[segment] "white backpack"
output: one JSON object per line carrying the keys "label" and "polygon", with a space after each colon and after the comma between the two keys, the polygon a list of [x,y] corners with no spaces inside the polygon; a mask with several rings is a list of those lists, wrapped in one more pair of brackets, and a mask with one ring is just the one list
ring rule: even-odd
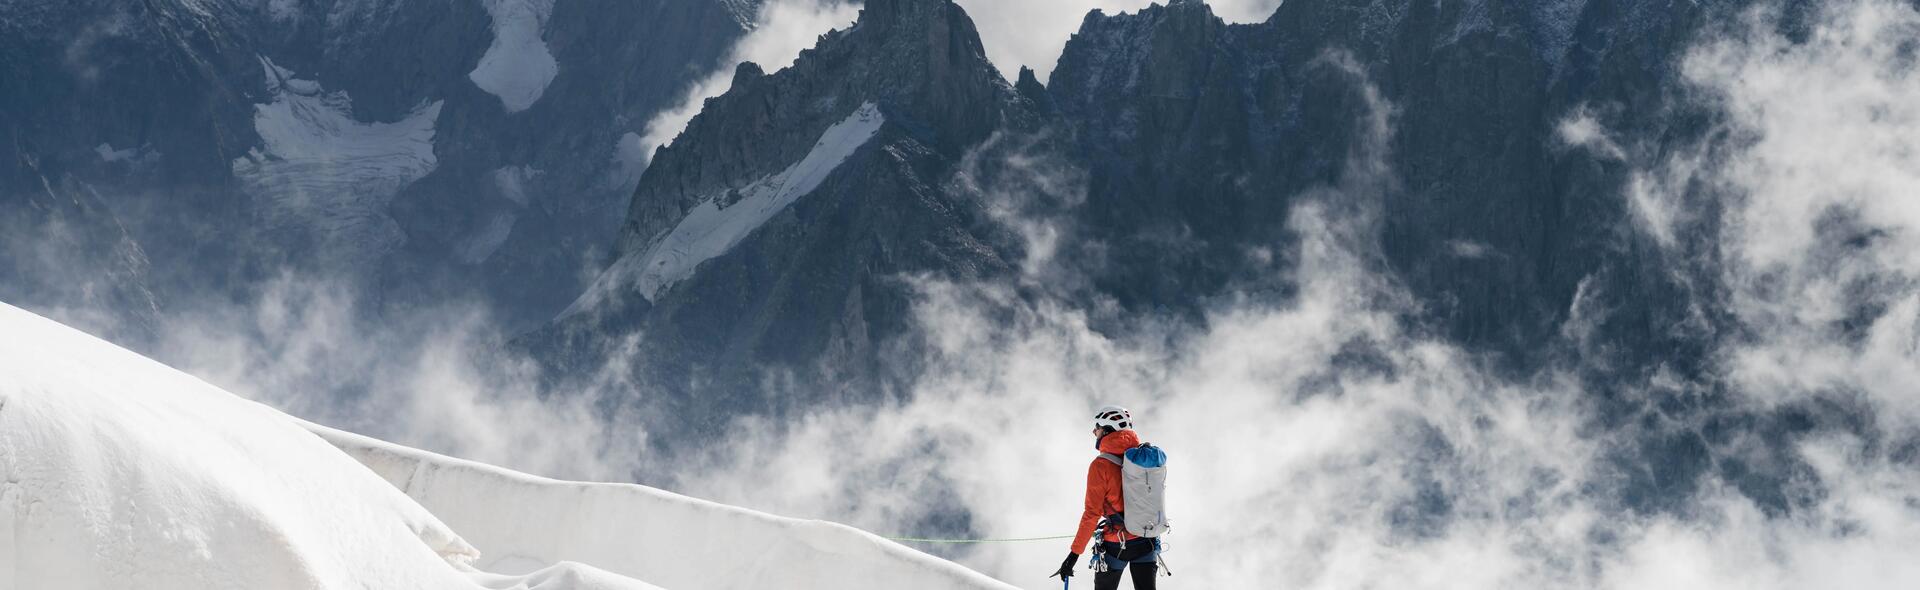
{"label": "white backpack", "polygon": [[1165,511],[1166,454],[1153,445],[1144,443],[1125,452],[1124,456],[1102,453],[1101,457],[1120,466],[1122,472],[1123,518],[1126,531],[1137,537],[1155,538],[1165,533],[1170,527]]}

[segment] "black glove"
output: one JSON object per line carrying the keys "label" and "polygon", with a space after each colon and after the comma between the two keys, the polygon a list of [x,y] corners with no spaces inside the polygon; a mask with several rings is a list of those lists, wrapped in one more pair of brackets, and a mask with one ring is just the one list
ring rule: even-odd
{"label": "black glove", "polygon": [[1080,555],[1076,553],[1069,553],[1062,563],[1058,571],[1048,577],[1059,577],[1064,580],[1073,576],[1073,569]]}

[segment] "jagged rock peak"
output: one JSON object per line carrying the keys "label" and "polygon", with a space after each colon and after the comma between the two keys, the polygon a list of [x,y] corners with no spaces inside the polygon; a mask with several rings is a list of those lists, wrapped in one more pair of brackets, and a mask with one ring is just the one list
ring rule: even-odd
{"label": "jagged rock peak", "polygon": [[822,35],[815,47],[802,51],[792,66],[769,74],[752,64],[743,64],[734,71],[734,87],[706,103],[679,138],[659,151],[638,185],[620,248],[623,252],[645,244],[706,197],[777,172],[807,156],[823,132],[870,102],[884,114],[887,129],[896,129],[941,153],[956,157],[991,134],[1010,112],[1023,115],[1030,108],[990,63],[973,22],[961,8],[949,0],[869,0],[854,27]]}
{"label": "jagged rock peak", "polygon": [[1056,109],[1048,90],[1044,84],[1037,80],[1037,75],[1030,67],[1021,66],[1015,88],[1017,94],[1031,102],[1043,113],[1049,113],[1055,111]]}
{"label": "jagged rock peak", "polygon": [[1140,12],[1144,13],[1165,13],[1168,18],[1195,18],[1212,19],[1216,18],[1211,6],[1203,0],[1169,0],[1165,6],[1152,6]]}
{"label": "jagged rock peak", "polygon": [[949,0],[874,0],[867,3],[854,27],[822,35],[816,46],[802,52],[792,67],[769,74],[754,64],[742,64],[735,72],[733,89],[709,105],[688,129],[688,135],[698,135],[708,126],[721,125],[722,111],[758,112],[766,105],[786,104],[772,110],[774,118],[763,123],[781,127],[824,127],[864,102],[875,102],[896,117],[920,121],[941,134],[942,147],[955,148],[983,136],[995,122],[1000,103],[1013,97],[1013,89],[990,63],[976,28],[964,10]]}
{"label": "jagged rock peak", "polygon": [[1023,94],[1027,93],[1030,89],[1043,87],[1037,79],[1036,72],[1029,67],[1022,66],[1018,74],[1018,79],[1015,86]]}
{"label": "jagged rock peak", "polygon": [[859,21],[862,25],[869,24],[883,27],[898,23],[926,22],[930,19],[946,19],[957,17],[971,27],[971,21],[960,7],[950,0],[869,0],[861,10]]}
{"label": "jagged rock peak", "polygon": [[730,88],[742,88],[756,80],[766,75],[762,67],[755,63],[750,61],[743,61],[736,67]]}
{"label": "jagged rock peak", "polygon": [[858,42],[880,43],[889,51],[872,57],[884,57],[893,52],[902,52],[911,57],[923,57],[930,60],[926,65],[930,67],[958,67],[964,69],[993,69],[974,23],[964,10],[950,0],[872,0],[865,5],[854,27],[841,36],[829,36],[821,46],[844,38]]}
{"label": "jagged rock peak", "polygon": [[1196,89],[1209,88],[1207,78],[1220,60],[1228,59],[1232,52],[1222,45],[1228,36],[1228,25],[1199,0],[1174,0],[1167,6],[1153,5],[1134,13],[1107,14],[1092,10],[1066,45],[1048,87],[1058,107],[1069,111],[1084,113],[1104,111],[1114,107],[1112,93],[1131,93],[1134,86],[1145,85],[1153,96],[1179,97],[1192,95]]}

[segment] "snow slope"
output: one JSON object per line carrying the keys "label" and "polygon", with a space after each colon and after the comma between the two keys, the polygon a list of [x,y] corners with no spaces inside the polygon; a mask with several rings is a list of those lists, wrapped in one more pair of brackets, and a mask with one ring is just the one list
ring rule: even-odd
{"label": "snow slope", "polygon": [[830,522],[780,517],[631,484],[566,482],[537,477],[489,465],[442,456],[312,424],[316,433],[355,457],[448,523],[482,551],[478,566],[492,571],[514,572],[562,561],[583,563],[618,574],[641,578],[668,588],[755,589],[773,588],[874,589],[1012,589],[989,577],[854,528]]}
{"label": "snow slope", "polygon": [[13,307],[0,304],[0,448],[0,587],[30,589],[148,588],[475,588],[459,565],[478,557],[473,549],[427,511],[277,411],[237,397],[160,364]]}
{"label": "snow slope", "polygon": [[553,0],[482,0],[492,20],[493,41],[475,68],[468,77],[478,87],[499,98],[508,112],[522,111],[537,102],[558,72],[558,65],[542,37],[545,25],[553,10]]}
{"label": "snow slope", "polygon": [[827,177],[879,131],[886,119],[877,106],[869,101],[827,129],[805,157],[778,173],[770,175],[728,192],[701,196],[700,202],[680,222],[641,254],[622,256],[582,297],[560,315],[566,317],[595,306],[618,287],[632,284],[639,294],[652,302],[662,290],[691,276],[700,263],[722,255],[799,198],[813,192]]}
{"label": "snow slope", "polygon": [[311,425],[44,318],[0,303],[0,589],[63,589],[447,588],[509,590],[654,590],[639,578],[677,588],[1010,588],[977,573],[841,525],[771,516],[633,485],[559,482],[450,458]]}

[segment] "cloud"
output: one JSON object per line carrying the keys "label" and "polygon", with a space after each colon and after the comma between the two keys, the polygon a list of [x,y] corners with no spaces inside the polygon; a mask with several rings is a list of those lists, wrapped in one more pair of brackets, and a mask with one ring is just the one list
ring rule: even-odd
{"label": "cloud", "polygon": [[1920,426],[1920,401],[1910,391],[1920,377],[1920,340],[1916,339],[1920,292],[1920,187],[1920,80],[1913,39],[1920,38],[1920,13],[1912,4],[1877,0],[1856,0],[1822,6],[1804,42],[1790,39],[1774,25],[1782,18],[1775,7],[1762,6],[1745,14],[1732,33],[1699,45],[1682,64],[1686,79],[1712,99],[1725,118],[1702,153],[1725,154],[1716,160],[1689,156],[1681,182],[1666,183],[1654,198],[1671,203],[1688,202],[1683,186],[1706,186],[1718,211],[1698,211],[1695,215],[1715,215],[1722,229],[1713,256],[1722,261],[1714,278],[1726,292],[1726,307],[1743,336],[1726,343],[1730,380],[1751,398],[1773,405],[1836,395],[1862,397],[1887,428],[1910,434]]}
{"label": "cloud", "polygon": [[1583,106],[1561,121],[1556,130],[1559,140],[1566,145],[1594,150],[1599,155],[1610,159],[1621,160],[1627,158],[1624,150],[1609,136],[1593,112]]}
{"label": "cloud", "polygon": [[[497,324],[483,307],[455,302],[393,318],[379,318],[364,308],[347,282],[284,273],[235,301],[200,300],[164,320],[155,358],[233,392],[313,421],[421,448],[556,477],[587,480],[630,481],[643,466],[647,421],[632,413],[638,409],[604,402],[627,398],[643,388],[614,364],[585,376],[580,385],[558,391],[542,380],[533,363],[506,350]],[[609,416],[605,407],[626,408]]]}

